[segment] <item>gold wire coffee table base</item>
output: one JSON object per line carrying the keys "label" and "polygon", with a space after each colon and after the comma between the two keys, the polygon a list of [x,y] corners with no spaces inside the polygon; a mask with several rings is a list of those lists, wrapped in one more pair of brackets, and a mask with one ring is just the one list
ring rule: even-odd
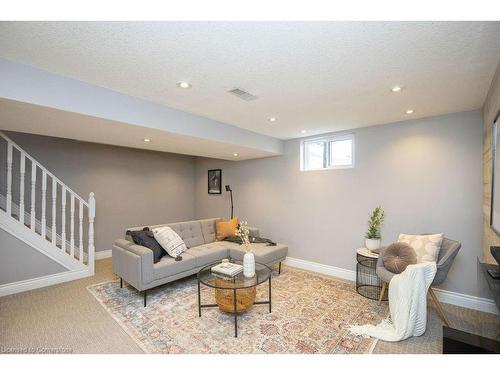
{"label": "gold wire coffee table base", "polygon": [[[248,310],[254,304],[256,296],[256,287],[249,287],[251,288],[239,289],[236,296],[236,308],[237,312],[242,312]],[[229,289],[215,289],[215,299],[218,306],[220,310],[231,313],[234,312],[234,294],[233,290]],[[230,280],[225,280],[218,277],[215,281],[216,288],[230,288],[233,282]]]}

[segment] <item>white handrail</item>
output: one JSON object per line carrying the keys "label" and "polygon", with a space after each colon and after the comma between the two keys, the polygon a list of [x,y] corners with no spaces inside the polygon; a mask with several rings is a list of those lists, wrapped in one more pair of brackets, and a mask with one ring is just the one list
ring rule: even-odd
{"label": "white handrail", "polygon": [[[34,164],[43,171],[49,176],[57,181],[61,186],[65,186],[68,193],[73,194],[74,194],[77,199],[81,200],[86,207],[88,207],[88,204],[86,200],[81,197],[62,182],[59,178],[49,171],[39,162],[33,157],[25,152],[25,156]],[[0,136],[6,140],[7,142],[20,151],[24,151],[23,149],[7,136],[2,132],[0,130]]]}

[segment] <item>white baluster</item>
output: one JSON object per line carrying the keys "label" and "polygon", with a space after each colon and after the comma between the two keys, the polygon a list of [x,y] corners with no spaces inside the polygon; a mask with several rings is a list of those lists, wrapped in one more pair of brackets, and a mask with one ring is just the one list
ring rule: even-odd
{"label": "white baluster", "polygon": [[57,236],[56,219],[56,215],[57,193],[57,181],[53,176],[52,179],[52,223],[51,240],[54,245],[57,245]]}
{"label": "white baluster", "polygon": [[31,164],[32,162],[31,175],[31,212],[30,223],[30,227],[33,232],[35,232],[35,226],[36,214],[35,210],[36,198],[36,176],[37,168],[36,164],[32,159]]}
{"label": "white baluster", "polygon": [[25,221],[25,204],[24,200],[25,182],[25,155],[24,151],[21,151],[20,160],[20,193],[19,214],[19,218],[20,222],[24,225]]}
{"label": "white baluster", "polygon": [[47,175],[45,170],[43,170],[42,177],[42,207],[41,228],[41,235],[43,239],[46,239],[46,199],[47,179]]}
{"label": "white baluster", "polygon": [[10,217],[11,215],[12,193],[12,153],[13,151],[11,142],[8,142],[7,155],[7,182],[6,203],[6,212]]}
{"label": "white baluster", "polygon": [[66,208],[66,190],[65,186],[62,186],[62,207],[61,228],[61,248],[64,252],[66,248],[66,222],[65,218]]}
{"label": "white baluster", "polygon": [[70,220],[70,253],[73,258],[74,256],[74,245],[75,241],[74,234],[74,214],[75,208],[74,195],[72,192],[70,195],[71,202],[70,200],[70,215],[71,213]]}
{"label": "white baluster", "polygon": [[79,198],[79,259],[80,263],[83,263],[83,203]]}
{"label": "white baluster", "polygon": [[92,191],[89,196],[89,207],[88,211],[89,219],[89,229],[88,234],[89,238],[88,243],[88,265],[91,275],[95,274],[94,273],[94,259],[95,255],[94,238],[94,229],[95,207],[95,199],[94,194]]}

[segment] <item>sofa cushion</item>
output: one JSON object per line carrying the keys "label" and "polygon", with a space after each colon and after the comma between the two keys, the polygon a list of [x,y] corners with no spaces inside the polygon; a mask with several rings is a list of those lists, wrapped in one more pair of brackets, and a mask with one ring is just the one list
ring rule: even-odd
{"label": "sofa cushion", "polygon": [[242,261],[245,253],[245,249],[243,245],[239,245],[239,244],[227,241],[221,241],[229,251],[229,254],[230,258]]}
{"label": "sofa cushion", "polygon": [[[283,260],[286,256],[288,251],[288,247],[286,245],[278,243],[276,246],[268,246],[265,244],[258,243],[254,243],[250,245],[250,250],[254,253],[256,262],[262,263],[267,265]],[[235,243],[224,241],[222,242],[226,244],[229,249],[230,258],[242,261],[245,253],[244,247]]]}
{"label": "sofa cushion", "polygon": [[[155,237],[153,232],[149,230],[149,228],[144,228],[143,230],[135,231],[127,231],[127,235],[129,235],[135,244],[143,246],[150,249],[153,253],[153,262],[155,263],[159,262],[162,257],[168,253],[165,250],[159,243]],[[148,230],[144,230],[144,229],[148,229]]]}
{"label": "sofa cushion", "polygon": [[[212,218],[214,219],[207,219],[185,222],[162,224],[148,225],[150,229],[158,228],[168,226],[175,230],[184,241],[188,247],[198,246],[204,243],[210,243],[215,241],[215,236],[216,232],[215,227],[215,222],[220,219]],[[185,225],[188,224],[196,224],[193,229],[194,233],[188,233],[187,229],[191,229]],[[137,227],[128,228],[128,230],[142,230],[143,226]],[[131,237],[127,235],[125,239],[132,241]],[[198,231],[197,225],[201,228],[201,235]],[[193,236],[196,240],[192,240]]]}
{"label": "sofa cushion", "polygon": [[167,256],[163,257],[159,262],[153,265],[153,279],[156,280],[167,277],[196,268],[196,261],[194,257],[186,252],[182,254],[182,260],[176,262],[174,258]]}
{"label": "sofa cushion", "polygon": [[198,246],[188,249],[186,253],[192,255],[196,260],[196,267],[202,267],[222,260],[229,257],[229,253],[228,249],[224,246],[219,245],[219,243],[212,243]]}
{"label": "sofa cushion", "polygon": [[206,244],[214,242],[216,239],[216,223],[215,225],[217,219],[204,219],[206,220],[201,220],[199,221],[201,226],[202,233],[204,238],[204,243]]}
{"label": "sofa cushion", "polygon": [[252,250],[255,256],[255,260],[260,263],[267,264],[271,264],[285,259],[287,255],[288,249],[287,245],[281,244],[278,243],[276,246],[266,246],[266,244],[252,244]]}
{"label": "sofa cushion", "polygon": [[200,221],[190,221],[188,222],[184,222],[169,224],[169,227],[173,229],[181,238],[184,242],[188,248],[204,244],[205,243],[204,238],[202,233]]}

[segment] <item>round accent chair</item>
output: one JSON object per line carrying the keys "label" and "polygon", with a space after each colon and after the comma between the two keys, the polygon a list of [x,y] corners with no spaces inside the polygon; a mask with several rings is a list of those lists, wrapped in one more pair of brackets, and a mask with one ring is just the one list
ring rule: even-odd
{"label": "round accent chair", "polygon": [[[448,326],[451,326],[445,314],[442,306],[438,300],[434,292],[433,287],[442,283],[446,278],[451,266],[461,247],[461,243],[455,240],[449,239],[445,237],[442,242],[437,261],[437,271],[433,281],[429,289],[429,293],[436,306],[438,312],[444,322]],[[381,293],[379,299],[379,303],[380,303],[387,288],[390,281],[396,274],[385,268],[383,258],[384,258],[383,253],[386,248],[382,248],[377,261],[376,269],[376,273],[383,283]]]}

